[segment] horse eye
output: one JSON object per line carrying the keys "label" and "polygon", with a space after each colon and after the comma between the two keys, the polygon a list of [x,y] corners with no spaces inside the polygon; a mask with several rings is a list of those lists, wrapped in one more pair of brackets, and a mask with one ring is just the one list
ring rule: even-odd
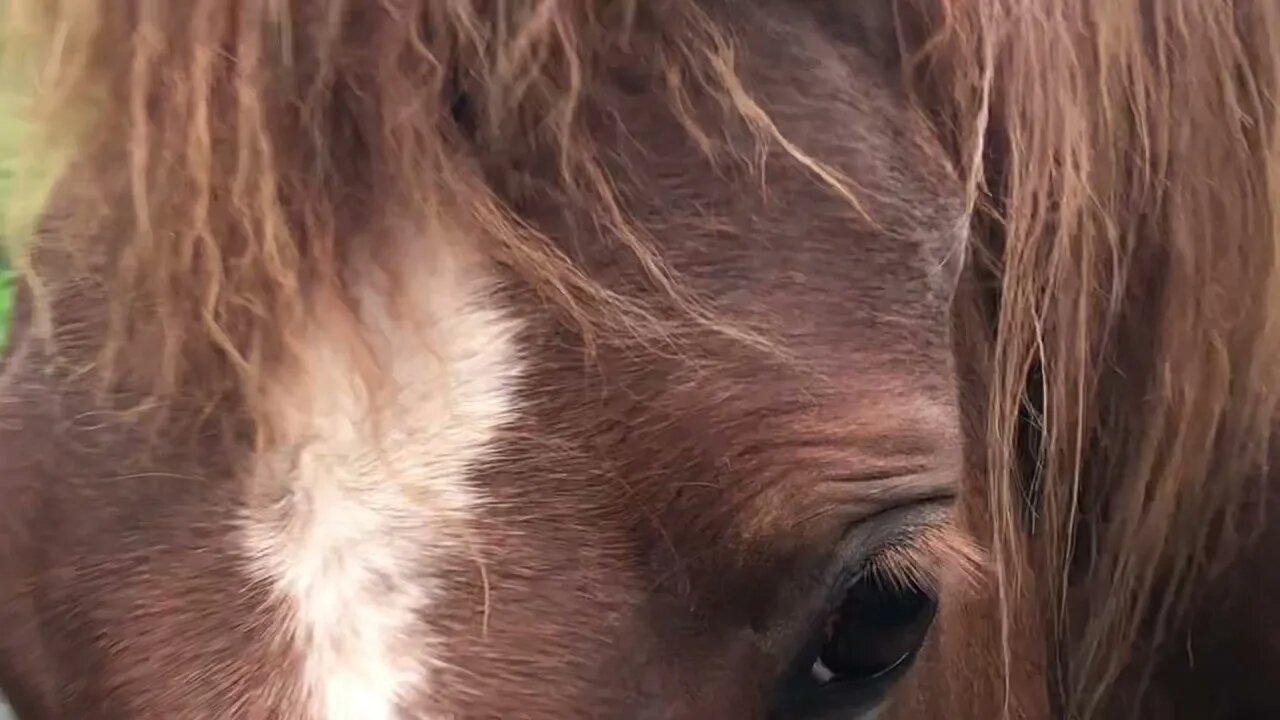
{"label": "horse eye", "polygon": [[836,717],[862,717],[880,707],[889,691],[908,669],[928,635],[937,607],[936,599],[930,591],[912,583],[888,578],[874,570],[863,570],[828,607],[830,611],[811,633],[798,654],[788,665],[778,685],[770,717],[776,720],[793,720]]}
{"label": "horse eye", "polygon": [[924,642],[936,611],[936,601],[930,593],[912,584],[890,581],[875,573],[866,573],[852,585],[825,625],[823,644],[811,668],[812,679],[820,685],[873,680],[889,674],[908,665]]}

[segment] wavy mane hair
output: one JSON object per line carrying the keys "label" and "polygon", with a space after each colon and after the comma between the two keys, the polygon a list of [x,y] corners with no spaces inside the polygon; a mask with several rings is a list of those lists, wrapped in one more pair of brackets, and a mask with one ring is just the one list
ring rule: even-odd
{"label": "wavy mane hair", "polygon": [[[1109,691],[1185,610],[1199,581],[1223,567],[1253,531],[1280,390],[1280,257],[1280,131],[1280,4],[1238,0],[882,0],[895,17],[894,47],[907,85],[942,139],[969,191],[973,227],[968,267],[982,290],[957,299],[958,348],[979,379],[984,452],[973,531],[992,549],[1003,613],[1029,612],[1047,637],[1054,695],[1066,717],[1085,718],[1111,703]],[[757,341],[749,330],[720,325],[709,302],[686,292],[623,209],[617,183],[597,163],[583,109],[608,107],[593,78],[602,71],[620,72],[665,98],[654,110],[673,114],[712,161],[752,165],[755,149],[729,147],[717,119],[691,111],[693,93],[720,97],[722,113],[747,120],[760,144],[777,143],[856,206],[856,186],[782,137],[733,76],[733,41],[694,0],[383,0],[189,0],[11,0],[7,25],[40,74],[36,113],[52,144],[73,143],[76,152],[38,237],[23,243],[17,256],[45,337],[60,338],[56,289],[71,282],[99,287],[106,301],[104,342],[91,348],[89,372],[107,389],[128,385],[157,406],[230,402],[256,417],[269,368],[300,352],[296,335],[308,306],[324,298],[348,300],[344,268],[385,259],[373,239],[406,216],[451,226],[539,292],[589,344],[605,335],[667,340],[680,333],[643,302],[595,283],[519,210],[529,197],[556,198],[595,219],[601,240],[632,256],[685,318]]]}

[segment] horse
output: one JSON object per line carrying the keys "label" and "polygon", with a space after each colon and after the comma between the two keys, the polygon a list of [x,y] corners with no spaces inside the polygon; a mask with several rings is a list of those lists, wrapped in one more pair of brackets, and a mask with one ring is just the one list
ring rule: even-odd
{"label": "horse", "polygon": [[463,0],[13,0],[5,7],[9,59],[36,78],[37,151],[66,159],[34,228],[10,247],[20,286],[0,390],[0,685],[20,718],[968,718],[1273,717],[1280,648],[1269,621],[1280,598],[1267,493],[1278,395],[1280,5],[1242,0],[531,0],[522,3]]}

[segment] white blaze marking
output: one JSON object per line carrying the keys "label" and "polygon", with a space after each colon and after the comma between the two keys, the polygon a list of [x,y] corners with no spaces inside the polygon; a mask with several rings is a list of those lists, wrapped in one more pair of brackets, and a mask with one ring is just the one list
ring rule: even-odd
{"label": "white blaze marking", "polygon": [[479,499],[467,480],[468,471],[490,450],[496,430],[512,415],[518,362],[514,346],[515,324],[494,307],[482,266],[439,249],[418,251],[405,277],[411,298],[389,313],[385,289],[370,283],[361,317],[393,371],[389,395],[378,397],[377,417],[344,338],[319,322],[309,333],[304,368],[284,379],[272,408],[291,441],[287,449],[262,457],[255,483],[289,489],[284,502],[254,511],[246,534],[255,571],[270,580],[295,611],[293,636],[303,662],[302,682],[315,720],[389,720],[399,716],[399,704],[429,688],[434,640],[418,620],[434,597],[433,559],[467,554],[465,532],[468,515]]}

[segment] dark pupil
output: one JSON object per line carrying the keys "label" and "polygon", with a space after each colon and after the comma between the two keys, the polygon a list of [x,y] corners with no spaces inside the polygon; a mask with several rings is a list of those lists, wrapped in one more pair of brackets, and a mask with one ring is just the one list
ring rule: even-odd
{"label": "dark pupil", "polygon": [[830,628],[829,637],[820,654],[821,662],[840,680],[863,679],[873,677],[896,667],[907,660],[922,644],[931,623],[936,603],[929,594],[915,587],[895,585],[874,577],[859,580],[847,593]]}

